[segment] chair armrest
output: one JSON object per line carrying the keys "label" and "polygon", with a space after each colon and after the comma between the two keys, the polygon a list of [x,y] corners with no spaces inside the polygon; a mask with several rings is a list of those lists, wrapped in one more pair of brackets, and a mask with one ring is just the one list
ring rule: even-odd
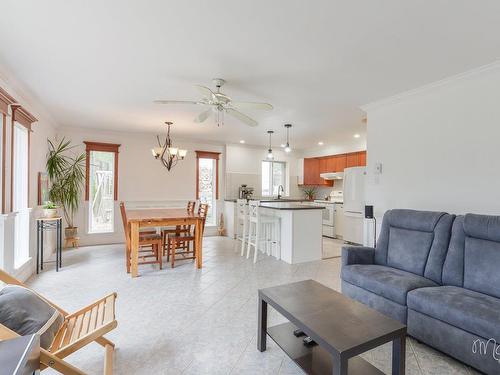
{"label": "chair armrest", "polygon": [[342,249],[342,266],[357,264],[374,264],[375,249],[370,247],[352,246],[343,246]]}

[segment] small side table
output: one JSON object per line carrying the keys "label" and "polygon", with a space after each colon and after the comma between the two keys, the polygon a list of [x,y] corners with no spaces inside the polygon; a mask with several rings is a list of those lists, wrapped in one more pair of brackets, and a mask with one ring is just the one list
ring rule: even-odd
{"label": "small side table", "polygon": [[36,271],[38,275],[39,269],[43,271],[43,248],[44,246],[43,241],[44,235],[44,231],[49,230],[56,230],[56,272],[58,272],[60,267],[62,267],[62,217],[45,218],[41,217],[36,219],[37,225],[37,260]]}

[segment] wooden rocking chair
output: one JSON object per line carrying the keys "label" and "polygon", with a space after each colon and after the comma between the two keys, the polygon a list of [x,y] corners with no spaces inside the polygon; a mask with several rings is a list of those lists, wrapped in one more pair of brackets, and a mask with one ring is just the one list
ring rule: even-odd
{"label": "wooden rocking chair", "polygon": [[[115,318],[115,302],[117,294],[113,293],[103,298],[98,300],[84,308],[70,314],[2,270],[0,270],[0,280],[7,284],[18,285],[29,289],[60,312],[64,318],[63,324],[56,334],[49,350],[40,348],[40,369],[42,370],[49,367],[65,375],[85,375],[84,372],[63,360],[67,356],[94,341],[105,348],[104,375],[111,375],[113,371],[113,364],[114,344],[103,336],[112,330],[117,326],[117,322]],[[0,323],[0,340],[11,339],[19,336],[18,334]]]}

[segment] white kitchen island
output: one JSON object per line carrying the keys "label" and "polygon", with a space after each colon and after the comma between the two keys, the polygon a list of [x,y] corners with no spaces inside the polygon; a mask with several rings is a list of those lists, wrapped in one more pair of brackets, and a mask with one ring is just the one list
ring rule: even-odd
{"label": "white kitchen island", "polygon": [[[281,236],[280,240],[281,244],[281,260],[291,264],[320,260],[322,256],[322,213],[323,207],[314,206],[297,202],[261,202],[260,206],[262,214],[280,217]],[[226,201],[226,215],[234,217],[236,209],[236,204],[230,201]],[[233,220],[234,225],[228,225],[232,230],[228,232],[228,236],[235,238],[237,227],[236,220]]]}

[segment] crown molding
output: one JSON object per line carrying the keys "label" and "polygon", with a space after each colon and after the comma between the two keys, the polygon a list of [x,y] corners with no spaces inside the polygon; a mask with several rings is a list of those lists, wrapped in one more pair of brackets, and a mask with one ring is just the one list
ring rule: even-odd
{"label": "crown molding", "polygon": [[379,108],[397,103],[409,97],[421,94],[447,85],[459,81],[469,79],[482,73],[497,69],[500,69],[500,60],[496,61],[452,76],[422,86],[379,100],[358,107],[363,111],[368,112]]}

